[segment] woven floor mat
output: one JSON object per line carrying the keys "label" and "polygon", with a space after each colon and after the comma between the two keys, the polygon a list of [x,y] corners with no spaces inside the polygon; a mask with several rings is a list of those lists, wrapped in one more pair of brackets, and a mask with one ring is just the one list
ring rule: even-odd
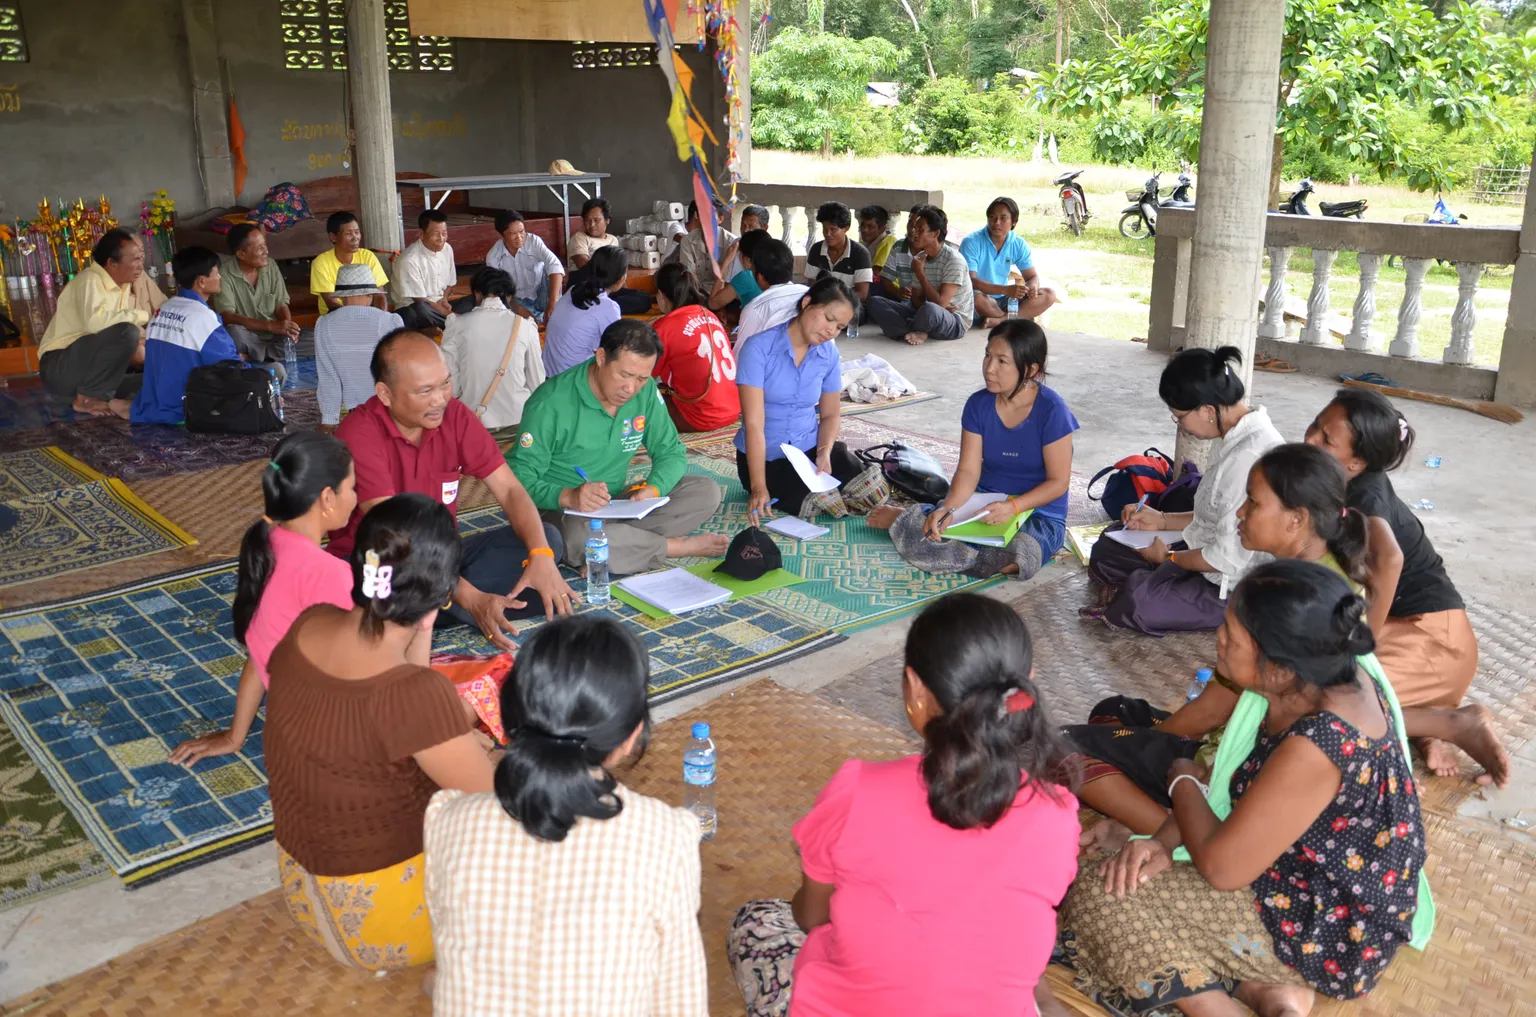
{"label": "woven floor mat", "polygon": [[27,583],[5,590],[4,605],[9,608],[73,597],[237,556],[241,536],[263,510],[259,474],[265,463],[256,461],[188,474],[135,482],[131,488],[142,500],[198,540],[196,545]]}
{"label": "woven floor mat", "polygon": [[[743,1005],[724,957],[726,928],[737,907],[754,897],[792,894],[799,881],[799,866],[788,830],[807,812],[819,790],[847,758],[889,759],[907,751],[907,742],[897,733],[806,695],[763,681],[657,726],[642,763],[620,778],[637,790],[678,804],[683,790],[677,767],[693,721],[709,721],[720,751],[719,789],[720,833],[702,850],[703,896],[701,923],[708,958],[712,1015],[740,1014]],[[43,1017],[215,1013],[391,1017],[430,1014],[430,1003],[419,994],[419,975],[407,971],[381,979],[340,967],[301,933],[289,916],[280,891],[274,891],[132,951],[107,964],[0,1007],[0,1013]]]}

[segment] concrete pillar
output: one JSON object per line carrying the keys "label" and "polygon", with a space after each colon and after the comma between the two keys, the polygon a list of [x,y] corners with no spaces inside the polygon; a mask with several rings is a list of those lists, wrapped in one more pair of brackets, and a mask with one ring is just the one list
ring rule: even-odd
{"label": "concrete pillar", "polygon": [[395,180],[392,104],[389,88],[389,70],[383,0],[350,0],[347,11],[348,77],[354,135],[354,163],[360,206],[357,212],[362,225],[365,246],[378,250],[398,250],[404,245]]}
{"label": "concrete pillar", "polygon": [[203,199],[206,207],[232,206],[237,198],[234,189],[233,165],[228,136],[227,99],[223,86],[218,43],[214,20],[212,0],[182,0],[182,10],[187,40],[188,70],[192,88],[192,108],[197,155],[204,189]]}
{"label": "concrete pillar", "polygon": [[1536,187],[1528,187],[1519,242],[1519,254],[1516,263],[1494,397],[1497,402],[1526,406],[1536,405]]}
{"label": "concrete pillar", "polygon": [[[1202,120],[1199,168],[1201,190],[1196,204],[1185,347],[1215,348],[1230,345],[1244,350],[1244,383],[1251,383],[1251,362],[1255,347],[1270,168],[1272,161],[1285,4],[1274,0],[1212,0],[1208,29],[1206,83]],[[1176,457],[1204,465],[1210,444],[1179,436]]]}

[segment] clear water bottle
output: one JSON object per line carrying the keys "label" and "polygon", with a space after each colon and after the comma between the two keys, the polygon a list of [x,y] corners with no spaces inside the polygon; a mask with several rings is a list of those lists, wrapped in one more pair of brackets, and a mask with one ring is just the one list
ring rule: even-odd
{"label": "clear water bottle", "polygon": [[857,317],[856,315],[845,328],[845,333],[848,338],[858,338],[860,333]]}
{"label": "clear water bottle", "polygon": [[298,360],[296,350],[296,340],[288,339],[284,341],[284,368],[287,375],[283,386],[289,390],[298,388]]}
{"label": "clear water bottle", "polygon": [[1010,297],[1007,303],[1007,313],[1009,317],[1017,317],[1019,312],[1020,302],[1016,297]]}
{"label": "clear water bottle", "polygon": [[684,807],[699,818],[702,841],[710,841],[716,833],[718,824],[714,785],[716,777],[717,752],[710,735],[710,725],[701,722],[692,725],[692,737],[684,753],[683,770],[685,785]]}
{"label": "clear water bottle", "polygon": [[603,520],[592,518],[589,522],[589,535],[585,544],[586,584],[586,599],[589,604],[601,606],[610,602],[609,540],[603,528]]}
{"label": "clear water bottle", "polygon": [[269,379],[269,391],[272,404],[280,420],[285,422],[284,398],[282,392],[282,386],[277,379],[276,370],[268,369]]}
{"label": "clear water bottle", "polygon": [[1213,674],[1211,669],[1202,668],[1197,671],[1195,677],[1190,684],[1186,693],[1186,702],[1190,702],[1198,698],[1205,690]]}

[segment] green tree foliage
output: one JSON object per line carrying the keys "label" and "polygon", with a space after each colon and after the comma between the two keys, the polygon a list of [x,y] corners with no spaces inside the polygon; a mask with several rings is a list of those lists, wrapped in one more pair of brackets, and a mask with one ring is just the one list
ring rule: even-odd
{"label": "green tree foliage", "polygon": [[[1424,110],[1432,123],[1445,130],[1503,126],[1496,112],[1496,97],[1530,93],[1536,68],[1536,36],[1516,38],[1488,30],[1496,12],[1482,3],[1442,0],[1439,12],[1419,0],[1288,0],[1281,69],[1274,178],[1278,177],[1285,144],[1297,141],[1400,178],[1419,189],[1445,189],[1454,183],[1445,166],[1403,126],[1405,109]],[[1192,160],[1197,156],[1209,6],[1208,0],[1162,0],[1138,31],[1117,41],[1108,57],[1099,61],[1069,60],[1048,75],[1044,87],[1057,108],[1077,114],[1107,114],[1129,99],[1146,96],[1159,101],[1159,113],[1150,126],[1154,140]]]}
{"label": "green tree foliage", "polygon": [[752,121],[752,143],[766,147],[804,150],[833,148],[838,130],[851,118],[868,118],[865,92],[868,81],[881,79],[892,72],[904,54],[881,36],[854,41],[831,33],[809,32],[792,27],[778,32],[766,52],[755,58],[752,65],[753,114]]}

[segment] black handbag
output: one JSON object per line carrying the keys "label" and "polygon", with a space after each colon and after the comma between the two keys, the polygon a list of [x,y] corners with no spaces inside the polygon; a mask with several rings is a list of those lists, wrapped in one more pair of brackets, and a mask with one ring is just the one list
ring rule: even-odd
{"label": "black handbag", "polygon": [[183,407],[187,431],[196,433],[255,434],[283,430],[285,425],[282,414],[280,385],[272,373],[262,368],[247,368],[238,360],[197,367],[189,374],[185,390]]}
{"label": "black handbag", "polygon": [[897,442],[873,446],[856,452],[857,457],[865,464],[879,467],[889,484],[921,504],[936,504],[948,495],[949,481],[938,462],[926,453]]}

